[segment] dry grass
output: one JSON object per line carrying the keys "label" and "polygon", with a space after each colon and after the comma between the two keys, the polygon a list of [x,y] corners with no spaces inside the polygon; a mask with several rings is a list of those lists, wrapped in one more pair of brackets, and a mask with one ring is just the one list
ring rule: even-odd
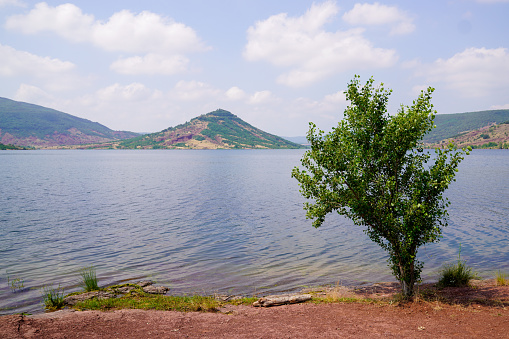
{"label": "dry grass", "polygon": [[503,273],[500,271],[499,270],[496,274],[496,279],[495,279],[497,287],[498,286],[509,286],[509,274]]}

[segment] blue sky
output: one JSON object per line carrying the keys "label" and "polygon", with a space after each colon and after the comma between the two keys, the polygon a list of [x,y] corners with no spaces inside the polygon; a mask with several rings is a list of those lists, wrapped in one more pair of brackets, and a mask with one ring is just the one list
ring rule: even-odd
{"label": "blue sky", "polygon": [[364,83],[370,76],[393,90],[389,105],[390,112],[395,113],[402,104],[409,105],[426,86],[436,87],[433,102],[438,113],[453,113],[509,107],[509,0],[382,1],[376,2],[341,1],[190,0],[182,1],[50,1],[0,0],[0,96],[50,107],[103,124],[113,129],[141,132],[155,132],[187,121],[196,116],[222,107],[255,126],[274,134],[285,136],[305,135],[310,120],[326,131],[338,123],[347,104],[343,91],[356,73]]}

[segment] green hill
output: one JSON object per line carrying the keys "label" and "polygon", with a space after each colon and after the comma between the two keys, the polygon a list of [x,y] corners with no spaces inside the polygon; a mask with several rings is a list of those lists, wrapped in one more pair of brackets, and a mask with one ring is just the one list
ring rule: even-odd
{"label": "green hill", "polygon": [[437,127],[435,128],[426,135],[423,141],[426,143],[435,143],[442,140],[455,137],[464,132],[469,131],[476,130],[494,123],[500,124],[509,120],[509,109],[502,110],[494,110],[463,113],[449,114],[437,114],[435,117],[434,123]]}
{"label": "green hill", "polygon": [[55,146],[71,145],[102,142],[130,138],[137,135],[136,133],[114,131],[103,125],[65,113],[52,109],[36,105],[12,100],[4,98],[0,98],[0,142],[4,144],[10,144],[22,146],[48,147]]}
{"label": "green hill", "polygon": [[279,137],[265,132],[245,122],[235,115],[222,109],[217,110],[192,119],[188,122],[159,132],[141,136],[114,144],[116,148],[129,148],[156,149],[160,148],[171,149],[244,149],[267,148],[302,148],[302,146]]}

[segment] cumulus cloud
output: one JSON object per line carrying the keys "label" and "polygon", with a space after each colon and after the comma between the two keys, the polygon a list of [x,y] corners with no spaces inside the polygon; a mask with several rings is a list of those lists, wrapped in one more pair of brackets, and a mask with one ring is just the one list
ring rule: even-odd
{"label": "cumulus cloud", "polygon": [[144,84],[138,83],[133,83],[126,85],[121,85],[117,83],[104,88],[97,91],[97,96],[98,100],[111,101],[143,101],[156,98],[162,95],[161,94],[160,91],[154,90],[147,88]]}
{"label": "cumulus cloud", "polygon": [[32,103],[36,103],[40,105],[46,105],[54,100],[54,97],[42,89],[36,86],[25,84],[21,84],[14,96],[14,100]]}
{"label": "cumulus cloud", "polygon": [[26,34],[33,34],[42,31],[51,31],[73,42],[80,42],[89,40],[94,22],[94,16],[83,14],[80,8],[72,4],[65,4],[55,7],[51,7],[47,4],[43,2],[36,5],[27,15],[22,14],[9,17],[6,22],[5,27],[14,30],[18,30]]}
{"label": "cumulus cloud", "polygon": [[344,104],[347,102],[346,97],[346,93],[345,95],[344,91],[338,91],[338,92],[324,96],[324,101],[325,103],[340,104],[338,103]]}
{"label": "cumulus cloud", "polygon": [[299,112],[303,115],[309,114],[309,112],[314,112],[317,114],[328,119],[334,119],[337,121],[338,117],[330,115],[331,112],[339,112],[343,111],[346,106],[347,102],[346,97],[344,91],[339,91],[334,93],[325,95],[324,97],[319,100],[312,100],[308,98],[304,98],[302,97],[295,100],[294,104],[295,108],[293,109],[295,112]]}
{"label": "cumulus cloud", "polygon": [[172,97],[178,100],[187,101],[200,100],[217,97],[222,92],[208,84],[198,81],[179,81],[175,86],[172,92]]}
{"label": "cumulus cloud", "polygon": [[447,87],[460,93],[466,97],[477,97],[484,96],[494,91],[502,91],[509,92],[509,51],[505,48],[488,49],[486,48],[469,48],[447,59],[439,59],[431,64],[423,64],[417,67],[416,75],[424,77],[427,81],[432,82],[444,83]]}
{"label": "cumulus cloud", "polygon": [[246,93],[241,89],[235,86],[227,90],[225,93],[226,98],[233,101],[242,100],[246,97]]}
{"label": "cumulus cloud", "polygon": [[147,11],[136,14],[126,10],[115,13],[106,22],[96,21],[93,15],[84,14],[80,8],[72,4],[65,4],[53,7],[43,2],[37,4],[28,14],[11,16],[6,23],[7,29],[16,29],[27,34],[31,34],[43,31],[50,31],[67,39],[74,42],[90,42],[105,50],[138,53],[176,52],[180,53],[206,50],[207,48],[201,41],[193,29],[183,24]]}
{"label": "cumulus cloud", "polygon": [[[111,65],[113,70],[126,74],[154,73],[171,74],[182,71],[187,66],[188,60],[183,54],[204,51],[210,49],[201,40],[192,28],[183,24],[148,11],[144,11],[138,14],[125,10],[115,13],[105,22],[97,20],[93,15],[83,13],[79,7],[69,3],[53,7],[43,2],[38,4],[27,14],[10,16],[6,22],[6,28],[20,31],[26,34],[33,34],[46,31],[52,32],[74,43],[88,42],[106,51],[131,53],[146,55],[143,57],[137,56],[121,59]],[[150,61],[154,61],[153,65],[148,65]]]}
{"label": "cumulus cloud", "polygon": [[277,100],[275,96],[269,91],[267,90],[263,90],[265,91],[260,91],[256,92],[252,95],[250,97],[248,101],[249,104],[257,105],[271,102]]}
{"label": "cumulus cloud", "polygon": [[110,69],[111,69],[121,74],[135,75],[142,74],[146,74],[150,75],[159,74],[170,75],[183,72],[187,69],[189,63],[189,59],[180,55],[167,56],[156,54],[151,54],[153,53],[145,55],[144,57],[137,56],[120,59],[111,64]]}
{"label": "cumulus cloud", "polygon": [[41,77],[49,76],[52,74],[68,72],[76,66],[70,62],[48,57],[43,57],[24,51],[19,51],[9,46],[1,45],[0,43],[0,75],[7,76],[14,76],[22,74],[26,74]]}
{"label": "cumulus cloud", "polygon": [[399,9],[395,6],[388,6],[376,2],[372,4],[356,4],[353,9],[343,15],[343,19],[350,24],[355,25],[389,25],[392,27],[390,33],[394,35],[401,34],[407,34],[412,32],[416,29],[412,19],[409,14]]}
{"label": "cumulus cloud", "polygon": [[389,67],[396,63],[397,57],[395,50],[376,48],[363,36],[363,29],[331,32],[325,30],[324,26],[336,16],[339,10],[334,2],[329,1],[321,4],[313,4],[305,14],[299,17],[290,17],[284,13],[272,16],[265,20],[258,22],[247,30],[248,41],[245,47],[243,55],[249,61],[265,61],[277,66],[291,68],[289,72],[280,75],[277,80],[281,84],[296,87],[309,85],[335,73],[338,73],[353,69],[367,69]]}

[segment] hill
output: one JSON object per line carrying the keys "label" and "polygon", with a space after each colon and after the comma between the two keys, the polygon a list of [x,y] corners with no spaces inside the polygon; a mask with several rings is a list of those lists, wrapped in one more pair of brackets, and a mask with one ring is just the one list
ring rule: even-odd
{"label": "hill", "polygon": [[475,130],[462,132],[453,137],[442,140],[436,143],[428,144],[429,147],[442,147],[452,142],[458,147],[465,147],[470,146],[473,148],[483,149],[490,148],[509,149],[509,121],[498,124],[492,124]]}
{"label": "hill", "polygon": [[184,124],[169,128],[159,132],[141,136],[135,138],[114,143],[113,147],[118,148],[141,149],[243,149],[270,148],[302,148],[302,146],[279,137],[265,132],[249,124],[230,112],[220,109],[192,119]]}
{"label": "hill", "polygon": [[424,137],[423,141],[428,144],[432,143],[436,143],[442,140],[456,137],[462,133],[479,129],[486,126],[489,126],[495,123],[499,124],[509,120],[509,109],[502,110],[494,110],[463,113],[449,114],[437,114],[433,123],[437,126]]}
{"label": "hill", "polygon": [[4,98],[0,98],[0,143],[21,146],[29,146],[38,148],[45,147],[99,143],[130,138],[138,135],[137,133],[118,131],[114,131],[103,125],[65,113],[52,109],[36,105],[12,100]]}

